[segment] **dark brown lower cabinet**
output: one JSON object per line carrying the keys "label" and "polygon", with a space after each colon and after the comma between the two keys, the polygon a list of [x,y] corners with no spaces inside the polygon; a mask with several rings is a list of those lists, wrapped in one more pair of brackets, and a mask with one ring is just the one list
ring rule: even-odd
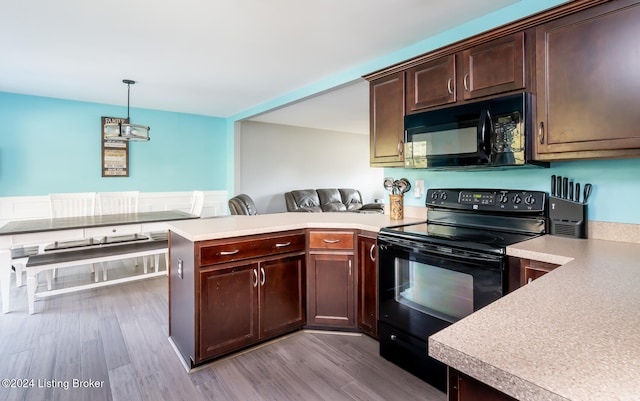
{"label": "dark brown lower cabinet", "polygon": [[299,328],[304,324],[305,318],[304,302],[305,288],[304,254],[291,257],[261,262],[260,267],[259,304],[259,317],[260,338],[270,338]]}
{"label": "dark brown lower cabinet", "polygon": [[304,294],[304,254],[282,258],[269,259],[253,263],[237,264],[200,271],[201,309],[199,313],[198,354],[198,361],[204,361],[278,335],[300,328],[304,322],[303,298]]}
{"label": "dark brown lower cabinet", "polygon": [[517,401],[516,399],[505,394],[492,387],[487,385],[456,370],[448,367],[448,401]]}
{"label": "dark brown lower cabinet", "polygon": [[280,335],[302,328],[306,321],[305,308],[306,286],[305,272],[306,254],[306,237],[304,229],[266,234],[193,242],[170,231],[169,300],[169,337],[182,356],[186,364],[194,367],[218,357]]}
{"label": "dark brown lower cabinet", "polygon": [[307,231],[307,326],[314,328],[357,329],[355,296],[357,267],[355,265],[355,249],[356,233],[351,230],[328,230],[312,229]]}
{"label": "dark brown lower cabinet", "polygon": [[312,327],[322,327],[345,328],[351,329],[356,327],[355,310],[355,290],[353,255],[345,254],[328,254],[310,254],[307,270],[308,280],[307,315],[307,324]]}
{"label": "dark brown lower cabinet", "polygon": [[200,276],[200,291],[201,297],[199,318],[198,349],[198,362],[206,360],[236,349],[252,344],[258,340],[258,287],[254,286],[256,282],[256,271],[259,263],[252,263],[201,271]]}
{"label": "dark brown lower cabinet", "polygon": [[378,316],[378,290],[377,286],[378,276],[377,251],[377,236],[375,233],[367,234],[363,233],[358,236],[358,293],[357,297],[358,309],[357,317],[358,323],[358,328],[363,332],[375,338],[378,336],[377,324]]}

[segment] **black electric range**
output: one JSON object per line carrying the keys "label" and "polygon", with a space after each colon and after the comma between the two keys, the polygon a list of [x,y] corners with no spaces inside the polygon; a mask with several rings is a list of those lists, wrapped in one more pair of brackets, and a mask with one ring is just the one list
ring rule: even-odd
{"label": "black electric range", "polygon": [[495,301],[508,292],[509,274],[506,247],[546,233],[546,192],[487,189],[430,189],[427,193],[427,221],[420,223],[382,228],[378,237],[378,295],[380,355],[445,392],[446,386],[446,366],[427,355],[427,337]]}

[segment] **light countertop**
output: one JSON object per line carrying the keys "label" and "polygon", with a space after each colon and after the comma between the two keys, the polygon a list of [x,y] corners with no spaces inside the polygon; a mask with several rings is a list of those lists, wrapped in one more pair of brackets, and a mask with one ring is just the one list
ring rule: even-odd
{"label": "light countertop", "polygon": [[329,228],[356,229],[377,232],[383,227],[413,223],[424,222],[426,219],[408,218],[401,220],[391,220],[388,214],[339,212],[327,213],[313,213],[293,212],[247,216],[231,216],[185,221],[178,221],[169,223],[170,230],[191,241],[199,241],[259,234],[307,228]]}
{"label": "light countertop", "polygon": [[591,401],[623,400],[640,401],[640,278],[640,244],[588,239],[573,239],[547,235],[509,247],[507,253],[513,256],[560,264],[558,268],[430,337],[428,354],[448,365],[520,400],[570,400]]}

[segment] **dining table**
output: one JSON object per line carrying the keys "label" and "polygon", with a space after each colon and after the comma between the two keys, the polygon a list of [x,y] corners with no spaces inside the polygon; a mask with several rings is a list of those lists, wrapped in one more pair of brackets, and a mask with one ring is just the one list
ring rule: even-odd
{"label": "dining table", "polygon": [[[36,245],[68,241],[73,241],[112,236],[129,235],[167,231],[169,221],[197,219],[199,216],[178,210],[167,210],[132,213],[96,215],[9,221],[0,228],[0,251],[4,255],[13,250],[18,250],[22,247]],[[10,286],[12,265],[10,257],[0,258],[0,289],[3,313],[8,313],[10,309]]]}

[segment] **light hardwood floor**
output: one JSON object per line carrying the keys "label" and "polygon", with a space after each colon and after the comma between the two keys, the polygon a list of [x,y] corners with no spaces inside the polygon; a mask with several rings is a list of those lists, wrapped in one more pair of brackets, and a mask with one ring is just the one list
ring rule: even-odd
{"label": "light hardwood floor", "polygon": [[[211,400],[381,400],[411,400],[444,401],[444,394],[378,356],[378,343],[367,336],[300,331],[280,339],[217,361],[187,373],[168,340],[167,278],[163,277],[51,297],[36,302],[36,314],[28,315],[26,287],[16,288],[12,281],[11,313],[0,315],[0,379],[25,379],[27,388],[0,387],[0,400],[183,400],[188,401]],[[75,269],[61,269],[56,284],[60,285],[91,280],[86,266]],[[114,278],[142,270],[130,261],[110,262],[109,278]],[[73,387],[78,384],[91,384],[95,387]]]}

